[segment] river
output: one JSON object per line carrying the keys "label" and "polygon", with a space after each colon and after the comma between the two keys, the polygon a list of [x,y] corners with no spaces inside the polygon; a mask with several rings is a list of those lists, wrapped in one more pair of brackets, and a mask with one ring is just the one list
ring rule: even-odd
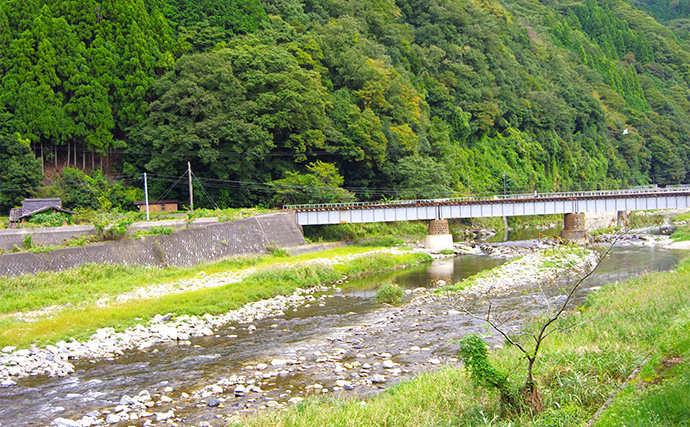
{"label": "river", "polygon": [[[133,396],[145,389],[156,399],[164,393],[174,399],[170,404],[180,425],[223,425],[232,414],[254,411],[274,400],[281,407],[289,398],[323,392],[319,385],[332,392],[338,379],[352,382],[353,390],[338,393],[366,396],[407,376],[448,363],[457,363],[457,339],[470,332],[486,332],[480,322],[467,316],[448,304],[389,307],[373,303],[376,287],[385,281],[393,280],[408,290],[430,286],[437,281],[455,282],[484,270],[500,265],[505,260],[473,255],[438,260],[426,266],[341,283],[340,288],[323,295],[311,304],[299,307],[280,317],[242,325],[229,325],[217,331],[215,336],[192,339],[192,345],[166,344],[152,347],[145,351],[131,351],[113,360],[81,361],[76,364],[76,373],[64,378],[32,377],[20,380],[17,386],[0,390],[0,427],[47,426],[57,417],[77,419],[91,411],[115,408],[123,395]],[[686,252],[642,247],[619,247],[614,249],[580,295],[580,302],[590,288],[649,271],[670,270]],[[522,292],[497,297],[496,304],[527,318],[534,312],[531,294]],[[196,397],[202,387],[219,382],[227,387],[220,407],[208,407],[208,398]],[[262,392],[235,397],[232,391],[237,380],[261,387]],[[385,376],[385,383],[367,384],[363,381],[378,373]],[[144,425],[144,419],[120,423],[124,425]],[[168,411],[168,406],[152,407],[151,412]],[[261,362],[269,366],[260,372],[256,368]],[[288,367],[282,363],[286,360],[293,360]],[[187,392],[191,398],[180,397]],[[387,359],[390,366],[381,365]],[[222,380],[234,376],[233,381]]]}

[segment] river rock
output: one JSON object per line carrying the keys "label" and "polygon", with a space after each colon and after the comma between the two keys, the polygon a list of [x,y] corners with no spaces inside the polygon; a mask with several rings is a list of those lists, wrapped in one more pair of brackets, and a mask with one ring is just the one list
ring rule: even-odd
{"label": "river rock", "polygon": [[224,390],[223,387],[220,386],[216,384],[212,384],[214,385],[207,386],[206,389],[212,393],[215,394],[222,394]]}
{"label": "river rock", "polygon": [[304,401],[304,399],[300,397],[293,397],[288,400],[288,403],[292,404],[296,404],[300,403]]}
{"label": "river rock", "polygon": [[166,421],[175,417],[174,412],[175,411],[171,410],[170,411],[163,413],[155,413],[156,419],[159,422]]}
{"label": "river rock", "polygon": [[18,384],[14,381],[10,379],[5,379],[0,382],[0,388],[7,388],[12,387],[17,385]]}
{"label": "river rock", "polygon": [[121,417],[119,415],[115,414],[108,414],[105,420],[106,423],[109,424],[116,424],[120,422],[121,421]]}
{"label": "river rock", "polygon": [[132,405],[136,403],[136,401],[129,396],[127,395],[123,395],[120,400],[120,405],[127,406]]}
{"label": "river rock", "polygon": [[396,365],[396,363],[391,360],[384,360],[382,364],[384,368],[389,369],[394,368]]}
{"label": "river rock", "polygon": [[75,421],[70,419],[60,418],[55,418],[57,419],[53,420],[53,424],[58,427],[81,427],[79,423]]}
{"label": "river rock", "polygon": [[386,382],[386,378],[382,375],[378,374],[376,374],[371,377],[372,384],[380,384]]}
{"label": "river rock", "polygon": [[208,400],[207,405],[209,407],[218,407],[220,404],[219,400],[217,398],[213,397],[212,398]]}
{"label": "river rock", "polygon": [[243,385],[240,384],[235,387],[234,392],[235,396],[238,397],[244,396],[246,389]]}
{"label": "river rock", "polygon": [[85,416],[79,421],[80,427],[91,427],[97,425],[98,423],[97,419],[93,417]]}
{"label": "river rock", "polygon": [[2,348],[1,352],[7,354],[12,352],[17,348],[13,346],[6,346]]}

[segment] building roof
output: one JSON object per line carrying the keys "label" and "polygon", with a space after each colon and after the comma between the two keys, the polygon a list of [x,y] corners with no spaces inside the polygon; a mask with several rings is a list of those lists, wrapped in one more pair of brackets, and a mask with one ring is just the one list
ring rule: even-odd
{"label": "building roof", "polygon": [[74,214],[74,212],[62,208],[62,203],[60,198],[46,198],[44,199],[25,199],[22,204],[22,208],[17,208],[11,209],[9,217],[9,222],[18,222],[22,219],[41,212],[52,209],[61,212],[69,214]]}

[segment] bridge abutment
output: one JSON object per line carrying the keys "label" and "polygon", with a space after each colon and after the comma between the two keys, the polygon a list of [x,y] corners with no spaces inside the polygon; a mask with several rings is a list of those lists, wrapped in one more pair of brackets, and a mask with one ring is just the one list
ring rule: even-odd
{"label": "bridge abutment", "polygon": [[564,226],[561,235],[562,239],[567,241],[576,240],[584,238],[586,228],[585,227],[585,217],[584,213],[568,213],[564,215]]}
{"label": "bridge abutment", "polygon": [[453,241],[451,233],[450,235],[448,220],[430,220],[428,228],[428,234],[425,238],[424,245],[426,249],[436,250],[453,249]]}

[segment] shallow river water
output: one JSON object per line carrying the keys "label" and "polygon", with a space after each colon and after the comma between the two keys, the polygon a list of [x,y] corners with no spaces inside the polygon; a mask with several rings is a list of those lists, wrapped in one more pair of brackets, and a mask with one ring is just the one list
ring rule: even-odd
{"label": "shallow river water", "polygon": [[[216,331],[216,336],[192,339],[192,345],[164,344],[141,351],[131,351],[113,360],[78,361],[75,374],[64,378],[32,377],[18,381],[18,386],[0,390],[0,427],[45,426],[58,417],[77,419],[91,411],[115,408],[123,395],[135,395],[146,389],[153,395],[169,386],[175,390],[168,394],[175,399],[176,412],[182,425],[198,425],[202,420],[214,425],[223,425],[225,416],[236,411],[252,411],[267,399],[285,402],[289,396],[306,396],[305,385],[318,383],[329,389],[343,373],[335,373],[329,355],[337,355],[336,362],[343,363],[358,361],[371,364],[371,374],[379,372],[388,376],[385,384],[357,387],[349,393],[370,394],[407,376],[448,363],[454,363],[457,352],[456,340],[470,332],[486,332],[479,322],[459,312],[448,303],[394,307],[374,304],[375,288],[384,281],[393,280],[407,289],[430,286],[437,281],[455,282],[481,271],[500,265],[504,260],[480,256],[461,256],[436,261],[426,266],[347,282],[310,305],[298,307],[281,317],[255,322],[256,331],[246,325],[229,325]],[[270,362],[276,358],[290,358],[301,361],[300,369],[289,374],[263,380],[260,387],[266,392],[258,397],[230,398],[219,408],[210,408],[198,399],[183,400],[178,397],[181,392],[191,393],[226,376],[252,374],[243,367]],[[648,271],[671,269],[686,252],[640,247],[618,247],[604,261],[595,279],[587,284],[588,288]],[[496,298],[496,305],[528,318],[534,310],[530,293],[516,292]],[[401,371],[392,376],[380,366],[381,357],[393,360]],[[120,425],[143,425],[143,419]],[[346,372],[354,379],[362,374]]]}

